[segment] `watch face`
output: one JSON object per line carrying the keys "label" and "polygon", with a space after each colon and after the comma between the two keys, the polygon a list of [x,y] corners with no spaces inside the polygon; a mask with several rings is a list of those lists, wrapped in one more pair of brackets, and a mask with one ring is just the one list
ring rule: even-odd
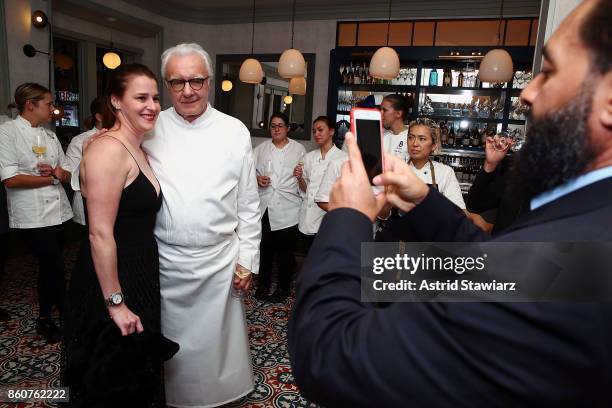
{"label": "watch face", "polygon": [[111,302],[115,305],[117,305],[121,303],[123,299],[123,296],[119,293],[114,293],[111,298]]}

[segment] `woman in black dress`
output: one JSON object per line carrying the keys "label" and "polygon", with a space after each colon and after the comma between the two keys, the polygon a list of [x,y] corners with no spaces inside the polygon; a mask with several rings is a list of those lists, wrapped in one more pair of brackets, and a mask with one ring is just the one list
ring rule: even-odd
{"label": "woman in black dress", "polygon": [[179,348],[160,334],[160,303],[158,254],[153,232],[156,214],[162,203],[160,187],[141,147],[145,132],[152,130],[160,109],[156,77],[147,67],[137,64],[122,66],[113,72],[107,91],[103,111],[103,127],[110,130],[103,135],[95,137],[87,147],[80,166],[80,178],[89,231],[71,279],[68,310],[64,327],[62,383],[70,389],[71,407],[88,407],[127,406],[134,407],[164,407],[162,363]]}

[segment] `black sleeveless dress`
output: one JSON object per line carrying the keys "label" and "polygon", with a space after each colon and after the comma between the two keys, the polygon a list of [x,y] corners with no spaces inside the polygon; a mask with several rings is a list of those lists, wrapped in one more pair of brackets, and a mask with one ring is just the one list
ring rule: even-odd
{"label": "black sleeveless dress", "polygon": [[140,171],[135,180],[123,190],[114,227],[114,236],[117,248],[118,275],[125,303],[132,312],[139,316],[145,331],[137,335],[121,336],[120,331],[110,318],[95,271],[88,237],[84,236],[80,252],[70,283],[67,310],[63,323],[62,364],[62,386],[69,387],[71,407],[165,407],[163,380],[163,360],[170,358],[179,347],[161,336],[160,313],[159,263],[157,246],[153,233],[156,215],[162,203],[162,198],[144,174]]}

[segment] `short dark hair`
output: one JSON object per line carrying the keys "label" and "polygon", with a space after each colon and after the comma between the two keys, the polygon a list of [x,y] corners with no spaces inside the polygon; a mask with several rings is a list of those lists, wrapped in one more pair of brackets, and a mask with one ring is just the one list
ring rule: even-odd
{"label": "short dark hair", "polygon": [[272,114],[269,120],[269,124],[271,124],[271,123],[274,118],[278,118],[284,121],[285,126],[289,127],[289,119],[287,115],[281,112],[276,112]]}
{"label": "short dark hair", "polygon": [[402,118],[405,122],[408,118],[410,107],[407,98],[400,94],[389,94],[382,99],[390,102],[394,110],[398,111],[402,111]]}
{"label": "short dark hair", "polygon": [[128,85],[129,80],[134,77],[141,76],[145,76],[154,80],[157,81],[155,74],[147,67],[141,64],[125,64],[112,71],[105,94],[102,109],[102,126],[107,129],[111,129],[114,125],[116,121],[116,112],[111,102],[111,96],[115,96],[119,98],[123,97]]}
{"label": "short dark hair", "polygon": [[313,122],[314,125],[317,122],[324,122],[329,129],[334,129],[335,131],[335,125],[331,119],[327,116],[318,116]]}
{"label": "short dark hair", "polygon": [[580,37],[585,46],[590,50],[593,68],[600,74],[605,74],[612,69],[612,1],[608,0],[597,0],[584,19],[580,28]]}

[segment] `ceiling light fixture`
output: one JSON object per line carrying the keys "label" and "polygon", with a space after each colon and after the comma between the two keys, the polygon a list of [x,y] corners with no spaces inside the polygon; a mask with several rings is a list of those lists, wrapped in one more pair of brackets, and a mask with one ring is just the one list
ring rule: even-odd
{"label": "ceiling light fixture", "polygon": [[278,68],[277,69],[280,76],[286,78],[304,77],[306,73],[306,65],[305,60],[301,52],[293,47],[294,43],[294,30],[295,18],[296,0],[293,0],[291,27],[291,47],[283,52],[279,60]]}
{"label": "ceiling light fixture", "polygon": [[378,49],[374,54],[370,62],[369,71],[370,77],[388,80],[396,78],[399,73],[400,65],[399,57],[396,51],[392,48],[388,46],[389,44],[390,29],[392,0],[389,0],[388,22],[387,31],[386,46]]}
{"label": "ceiling light fixture", "polygon": [[[481,61],[478,74],[482,82],[501,83],[507,82],[511,80],[514,72],[512,59],[509,53],[505,49],[497,48],[488,52]],[[500,10],[500,20],[499,20],[497,37],[498,41],[497,46],[501,46],[501,25],[503,20],[504,0],[502,0]]]}
{"label": "ceiling light fixture", "polygon": [[254,49],[255,21],[255,0],[253,0],[252,15],[252,31],[251,58],[247,58],[242,64],[240,68],[239,75],[240,81],[247,83],[257,84],[261,82],[263,78],[263,71],[262,67],[260,63],[256,58],[252,58]]}
{"label": "ceiling light fixture", "polygon": [[231,80],[229,78],[227,74],[226,74],[221,84],[221,87],[224,92],[228,92],[232,90],[233,86],[233,84]]}
{"label": "ceiling light fixture", "polygon": [[295,77],[290,80],[288,89],[290,94],[299,95],[305,95],[306,93],[306,81],[304,77]]}
{"label": "ceiling light fixture", "polygon": [[32,23],[35,27],[36,27],[41,29],[47,26],[48,22],[48,18],[46,14],[42,11],[41,10],[37,10],[32,13],[31,19]]}

